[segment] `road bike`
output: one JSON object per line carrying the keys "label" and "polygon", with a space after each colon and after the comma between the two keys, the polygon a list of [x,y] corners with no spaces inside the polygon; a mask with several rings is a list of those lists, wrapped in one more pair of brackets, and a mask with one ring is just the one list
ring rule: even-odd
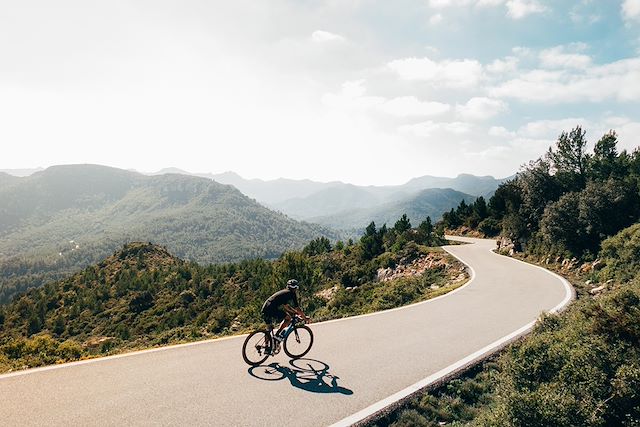
{"label": "road bike", "polygon": [[261,364],[270,356],[274,356],[279,353],[281,343],[286,354],[293,359],[297,359],[306,355],[310,350],[312,346],[314,338],[311,329],[306,325],[304,319],[297,315],[292,318],[291,323],[283,332],[281,341],[276,337],[274,330],[261,329],[253,332],[246,339],[243,345],[242,352],[243,358],[246,363],[252,366],[257,366]]}

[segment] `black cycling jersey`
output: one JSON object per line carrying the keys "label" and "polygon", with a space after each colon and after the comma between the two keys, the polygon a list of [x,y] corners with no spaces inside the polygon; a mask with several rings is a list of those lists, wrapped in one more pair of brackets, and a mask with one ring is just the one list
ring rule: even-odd
{"label": "black cycling jersey", "polygon": [[286,317],[286,313],[282,307],[286,304],[296,308],[299,307],[298,297],[295,291],[288,289],[284,289],[275,293],[266,300],[261,310],[263,315],[264,320],[268,323],[275,321],[281,321]]}
{"label": "black cycling jersey", "polygon": [[280,310],[283,305],[287,304],[293,307],[299,307],[299,304],[297,294],[295,291],[288,289],[284,289],[275,293],[266,300],[263,306],[263,312],[266,307],[276,307]]}

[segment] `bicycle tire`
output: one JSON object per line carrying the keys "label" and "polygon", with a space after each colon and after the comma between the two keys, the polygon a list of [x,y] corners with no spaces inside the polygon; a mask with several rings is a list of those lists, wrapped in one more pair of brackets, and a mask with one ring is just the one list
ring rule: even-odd
{"label": "bicycle tire", "polygon": [[[309,327],[305,325],[300,326],[296,326],[292,332],[288,334],[284,343],[284,351],[290,358],[297,359],[303,357],[309,352],[313,344],[314,338],[313,333]],[[302,344],[302,348],[296,348],[302,341],[308,339],[308,344],[305,349],[306,344]],[[305,332],[300,332],[304,330]]]}
{"label": "bicycle tire", "polygon": [[[265,330],[259,330],[253,332],[245,339],[242,350],[242,355],[244,360],[248,365],[257,366],[263,363],[270,355],[269,349],[271,348],[271,340],[270,333]],[[257,351],[258,357],[254,359],[247,354],[247,349],[248,345],[254,347]],[[251,344],[253,340],[257,340],[255,345]],[[262,347],[262,350],[261,350],[257,347]],[[261,351],[265,351],[262,355]],[[259,337],[260,334],[264,337]]]}

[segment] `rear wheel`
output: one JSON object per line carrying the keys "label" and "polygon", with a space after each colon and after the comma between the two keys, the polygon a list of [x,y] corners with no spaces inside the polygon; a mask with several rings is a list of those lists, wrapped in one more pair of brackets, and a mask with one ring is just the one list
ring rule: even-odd
{"label": "rear wheel", "polygon": [[289,333],[284,343],[284,352],[290,357],[296,359],[305,356],[309,351],[313,343],[313,334],[310,328],[305,325],[295,327],[293,331]]}
{"label": "rear wheel", "polygon": [[242,352],[243,358],[246,363],[253,366],[261,365],[269,356],[271,348],[271,338],[268,331],[260,330],[252,333],[247,337],[243,345]]}

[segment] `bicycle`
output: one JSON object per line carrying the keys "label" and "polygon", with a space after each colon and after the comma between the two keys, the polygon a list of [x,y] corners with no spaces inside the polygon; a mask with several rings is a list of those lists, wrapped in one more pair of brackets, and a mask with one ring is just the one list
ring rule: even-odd
{"label": "bicycle", "polygon": [[[275,336],[274,330],[261,329],[253,332],[245,339],[242,350],[243,359],[248,364],[252,366],[257,366],[261,364],[270,356],[274,356],[280,352],[280,343]],[[293,359],[297,359],[306,355],[310,350],[312,346],[314,338],[311,329],[305,323],[304,319],[296,315],[292,319],[290,325],[284,330],[282,342],[284,351],[287,355]]]}

